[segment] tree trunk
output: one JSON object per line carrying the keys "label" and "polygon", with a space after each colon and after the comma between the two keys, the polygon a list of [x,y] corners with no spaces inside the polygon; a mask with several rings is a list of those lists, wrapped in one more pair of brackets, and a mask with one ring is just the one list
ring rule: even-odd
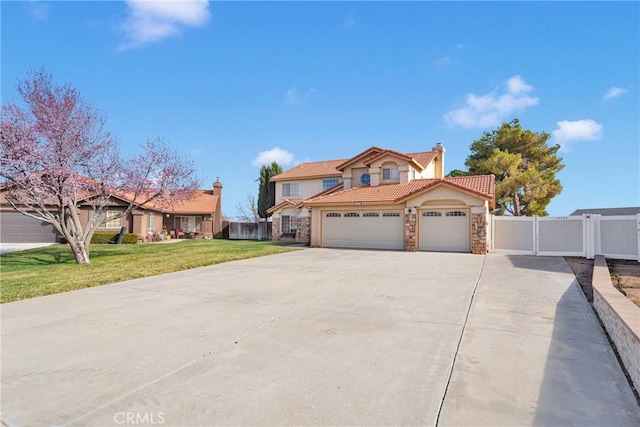
{"label": "tree trunk", "polygon": [[88,249],[88,245],[86,245],[84,241],[75,241],[69,240],[70,247],[74,255],[75,259],[78,264],[89,264],[90,262]]}
{"label": "tree trunk", "polygon": [[519,197],[516,190],[516,192],[514,194],[513,200],[514,212],[514,216],[521,216],[520,209],[520,204]]}

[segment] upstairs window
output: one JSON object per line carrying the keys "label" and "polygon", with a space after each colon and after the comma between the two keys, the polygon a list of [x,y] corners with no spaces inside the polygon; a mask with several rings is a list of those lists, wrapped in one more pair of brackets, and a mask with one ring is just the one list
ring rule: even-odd
{"label": "upstairs window", "polygon": [[299,197],[300,193],[299,187],[299,183],[283,183],[282,186],[282,196],[285,197]]}
{"label": "upstairs window", "polygon": [[382,173],[383,171],[383,180],[388,180],[392,181],[395,180],[399,180],[399,176],[397,167],[392,167],[390,168],[383,168]]}
{"label": "upstairs window", "polygon": [[362,185],[370,185],[370,174],[366,173],[364,174],[362,174],[360,178],[360,181]]}
{"label": "upstairs window", "polygon": [[324,179],[323,182],[323,190],[326,190],[339,184],[340,180],[337,178],[333,178],[329,179]]}

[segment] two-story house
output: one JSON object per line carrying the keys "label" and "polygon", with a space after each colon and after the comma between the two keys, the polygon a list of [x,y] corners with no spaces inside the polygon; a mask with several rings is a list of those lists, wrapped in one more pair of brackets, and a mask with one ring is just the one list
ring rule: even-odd
{"label": "two-story house", "polygon": [[489,211],[494,207],[494,175],[458,177],[444,177],[445,148],[439,143],[431,151],[405,154],[374,146],[349,159],[303,163],[272,178],[276,185],[276,205],[269,210],[273,217],[273,240],[292,239],[318,247],[326,247],[471,252],[480,254],[488,252]]}

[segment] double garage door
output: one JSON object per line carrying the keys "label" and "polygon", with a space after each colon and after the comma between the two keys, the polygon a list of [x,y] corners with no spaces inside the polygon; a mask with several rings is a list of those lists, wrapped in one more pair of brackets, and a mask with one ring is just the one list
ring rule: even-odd
{"label": "double garage door", "polygon": [[[400,250],[404,249],[404,211],[373,211],[332,212],[326,211],[322,213],[322,242],[323,247],[350,248],[391,249]],[[419,249],[425,251],[470,252],[470,232],[469,211],[464,209],[436,209],[422,210],[418,211],[419,223]]]}
{"label": "double garage door", "polygon": [[433,251],[466,252],[470,252],[469,238],[470,232],[469,213],[467,210],[455,209],[433,209],[429,210],[419,211],[420,231],[420,250]]}
{"label": "double garage door", "polygon": [[17,212],[2,212],[0,215],[0,238],[2,242],[9,243],[54,243],[58,241],[58,234],[52,225],[47,223],[21,214]]}
{"label": "double garage door", "polygon": [[373,210],[369,211],[337,212],[322,212],[322,242],[323,247],[350,248],[391,249],[400,250],[404,248],[403,234],[404,226],[404,216],[403,211],[382,211]]}

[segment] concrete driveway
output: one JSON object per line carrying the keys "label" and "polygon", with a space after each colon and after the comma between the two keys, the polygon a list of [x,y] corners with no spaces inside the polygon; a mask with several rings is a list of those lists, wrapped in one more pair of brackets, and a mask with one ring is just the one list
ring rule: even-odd
{"label": "concrete driveway", "polygon": [[0,254],[23,251],[26,250],[55,245],[60,243],[8,243],[4,242],[0,244]]}
{"label": "concrete driveway", "polygon": [[308,249],[215,266],[2,305],[2,421],[8,425],[498,425],[639,425],[640,413],[636,400],[596,319],[563,259],[452,254]]}

